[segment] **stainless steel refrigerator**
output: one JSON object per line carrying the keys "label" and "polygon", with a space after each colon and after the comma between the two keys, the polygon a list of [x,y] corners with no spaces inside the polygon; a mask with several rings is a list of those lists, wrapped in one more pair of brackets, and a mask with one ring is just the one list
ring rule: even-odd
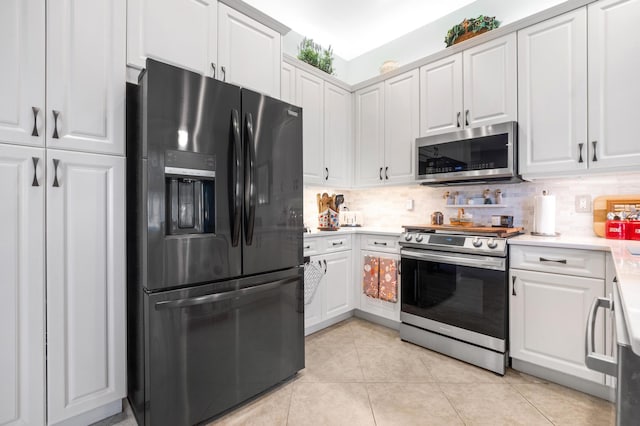
{"label": "stainless steel refrigerator", "polygon": [[139,425],[190,425],[209,419],[289,378],[304,366],[303,241],[302,204],[302,109],[264,95],[149,59],[137,85],[128,85],[127,107],[128,275],[128,373],[129,399]]}

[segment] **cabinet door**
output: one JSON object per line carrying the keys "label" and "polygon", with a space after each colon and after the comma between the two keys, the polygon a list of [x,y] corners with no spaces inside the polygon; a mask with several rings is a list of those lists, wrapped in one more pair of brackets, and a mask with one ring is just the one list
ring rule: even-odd
{"label": "cabinet door", "polygon": [[[510,273],[510,351],[510,357],[599,383],[604,383],[604,375],[587,368],[585,364],[584,341],[589,310],[594,298],[604,295],[604,280],[512,269]],[[597,352],[603,353],[604,333],[604,316],[600,315],[595,327]]]}
{"label": "cabinet door", "polygon": [[127,0],[127,64],[138,69],[145,68],[145,61],[148,57],[210,76],[213,75],[213,66],[217,60],[217,0],[163,0],[160,6],[156,0]]}
{"label": "cabinet door", "polygon": [[520,157],[519,170],[521,174],[564,172],[587,169],[587,43],[586,7],[543,22],[518,32],[518,94],[519,153]]}
{"label": "cabinet door", "polygon": [[281,51],[281,37],[279,33],[219,2],[218,17],[218,61],[222,78],[226,81],[278,98],[280,94],[280,74],[282,58]]}
{"label": "cabinet door", "polygon": [[327,185],[334,187],[347,187],[350,183],[350,175],[352,159],[351,115],[352,113],[350,93],[330,83],[324,82],[324,162]]}
{"label": "cabinet door", "polygon": [[[45,340],[44,235],[44,149],[0,145],[0,199],[0,219],[3,224],[3,235],[0,239],[0,262],[2,295],[0,302],[0,376],[0,425],[44,425],[45,395]],[[35,169],[32,157],[39,160]]]}
{"label": "cabinet door", "polygon": [[292,104],[296,104],[296,78],[295,80],[296,69],[295,67],[283,61],[281,72],[281,94],[280,99],[285,102]]}
{"label": "cabinet door", "polygon": [[[400,321],[401,289],[400,276],[397,272],[398,264],[400,260],[400,256],[396,254],[384,253],[373,251],[361,250],[360,270],[357,275],[356,286],[356,294],[359,299],[359,308],[363,311],[389,319],[398,322]],[[389,301],[393,299],[395,290],[395,302]],[[376,291],[376,281],[378,286]],[[382,285],[379,284],[382,279]]]}
{"label": "cabinet door", "polygon": [[303,108],[303,178],[305,184],[323,184],[326,176],[324,168],[324,160],[323,156],[324,148],[324,143],[323,130],[324,132],[323,80],[307,72],[298,69],[296,72],[296,104]]}
{"label": "cabinet door", "polygon": [[[305,265],[305,295],[308,291],[312,291],[312,287],[315,286],[315,291],[310,302],[305,304],[304,310],[305,324],[305,334],[309,334],[307,330],[319,323],[324,319],[323,312],[325,310],[326,274],[328,267],[324,258],[320,256],[312,256],[310,259],[310,265]],[[306,268],[314,268],[316,273],[308,273]]]}
{"label": "cabinet door", "polygon": [[359,90],[355,94],[355,184],[360,186],[379,185],[383,183],[384,155],[384,83],[379,83],[372,86]]}
{"label": "cabinet door", "polygon": [[458,53],[420,68],[420,136],[427,136],[459,130],[462,128],[463,97],[462,88],[462,53]]}
{"label": "cabinet door", "polygon": [[384,163],[385,167],[384,174],[385,182],[399,183],[412,182],[415,178],[415,140],[419,135],[419,70],[416,69],[392,78],[385,81],[385,110],[384,114],[385,122]]}
{"label": "cabinet door", "polygon": [[3,0],[0,4],[0,57],[2,61],[0,68],[0,142],[5,142],[44,147],[45,81],[45,2],[38,0]]}
{"label": "cabinet door", "polygon": [[[48,365],[48,422],[54,423],[118,400],[126,395],[125,308],[125,159],[120,157],[53,150],[47,151],[47,291]],[[53,160],[59,160],[57,170]]]}
{"label": "cabinet door", "polygon": [[589,167],[594,169],[607,168],[617,169],[621,167],[630,168],[640,166],[640,150],[637,138],[636,124],[640,113],[640,85],[636,84],[640,60],[637,38],[629,36],[628,28],[634,27],[640,14],[640,0],[605,0],[588,5],[589,39]]}
{"label": "cabinet door", "polygon": [[515,121],[517,116],[517,90],[516,41],[516,34],[513,33],[464,51],[463,56],[463,70],[464,110],[463,117],[465,126],[474,127],[509,121]]}
{"label": "cabinet door", "polygon": [[342,251],[323,256],[327,263],[327,274],[325,278],[325,287],[326,313],[325,320],[349,311],[353,308],[351,280],[352,274],[352,258],[351,251]]}
{"label": "cabinet door", "polygon": [[46,142],[48,147],[81,151],[125,155],[125,130],[124,125],[125,99],[126,45],[125,41],[126,21],[126,0],[103,0],[87,2],[66,0],[52,0],[47,2],[47,81]]}

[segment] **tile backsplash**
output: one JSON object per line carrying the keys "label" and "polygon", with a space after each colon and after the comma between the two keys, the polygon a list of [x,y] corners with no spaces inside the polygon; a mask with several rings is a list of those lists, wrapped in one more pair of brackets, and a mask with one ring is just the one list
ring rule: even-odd
{"label": "tile backsplash", "polygon": [[[445,192],[458,193],[461,204],[467,204],[469,199],[473,199],[473,204],[465,206],[465,212],[472,214],[475,223],[490,223],[492,215],[514,215],[514,225],[524,227],[527,232],[532,231],[534,196],[545,190],[556,196],[556,231],[564,234],[581,235],[593,235],[593,213],[575,213],[575,196],[580,195],[589,195],[593,198],[602,195],[631,194],[640,194],[640,172],[614,175],[599,175],[570,178],[560,178],[511,184],[474,185],[432,188],[418,185],[346,190],[338,191],[322,187],[306,186],[304,190],[304,219],[306,225],[313,228],[317,227],[317,211],[316,194],[324,192],[345,194],[345,204],[349,209],[363,212],[365,226],[380,227],[399,227],[403,225],[429,224],[432,211],[440,211],[444,213],[445,223],[449,223],[449,218],[457,215],[457,209],[446,206],[447,202],[444,197]],[[483,203],[482,193],[486,189],[490,190],[490,199],[495,203],[495,189],[501,189],[504,207],[488,208],[474,208]],[[407,210],[407,200],[413,200],[413,210]]]}

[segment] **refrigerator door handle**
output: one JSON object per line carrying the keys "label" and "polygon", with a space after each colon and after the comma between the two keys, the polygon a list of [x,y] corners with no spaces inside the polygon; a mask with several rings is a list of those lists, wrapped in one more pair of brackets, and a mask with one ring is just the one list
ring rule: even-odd
{"label": "refrigerator door handle", "polygon": [[245,171],[245,233],[246,245],[252,245],[255,220],[256,201],[255,198],[256,193],[255,182],[255,156],[253,118],[252,113],[247,113],[245,117],[246,134],[247,136],[245,139],[247,161]]}
{"label": "refrigerator door handle", "polygon": [[242,218],[242,206],[241,189],[243,173],[242,166],[242,151],[240,130],[239,115],[238,111],[233,108],[231,116],[232,120],[233,142],[234,162],[233,166],[235,169],[232,193],[233,193],[233,214],[231,226],[232,236],[232,246],[238,246],[239,242]]}
{"label": "refrigerator door handle", "polygon": [[267,291],[277,288],[283,285],[297,281],[297,276],[268,283],[231,291],[206,295],[197,297],[176,300],[157,302],[155,305],[155,310],[159,310],[181,308],[194,306],[213,303],[226,300],[237,298]]}

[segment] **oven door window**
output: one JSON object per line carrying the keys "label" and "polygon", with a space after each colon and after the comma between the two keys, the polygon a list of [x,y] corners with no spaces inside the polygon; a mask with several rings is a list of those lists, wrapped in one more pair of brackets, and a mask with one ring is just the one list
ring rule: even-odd
{"label": "oven door window", "polygon": [[402,311],[449,325],[502,339],[506,339],[507,289],[507,273],[500,271],[428,261],[421,261],[402,258],[402,290],[401,295]]}

